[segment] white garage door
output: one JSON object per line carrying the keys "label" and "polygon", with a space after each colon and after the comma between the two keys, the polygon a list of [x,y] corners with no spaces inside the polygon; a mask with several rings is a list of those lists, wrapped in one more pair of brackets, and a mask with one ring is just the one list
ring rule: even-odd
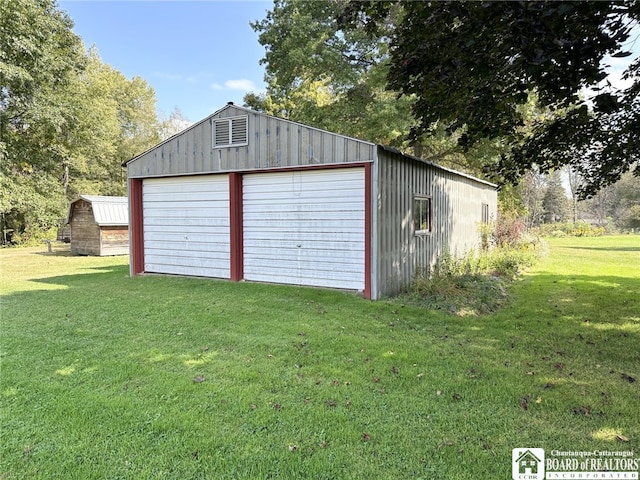
{"label": "white garage door", "polygon": [[230,262],[229,181],[227,175],[208,175],[203,176],[145,179],[143,183],[143,207],[145,272],[149,272],[224,278],[230,278]]}
{"label": "white garage door", "polygon": [[245,175],[243,179],[243,194],[244,276],[246,280],[363,290],[365,249],[364,241],[365,219],[365,185],[363,168],[319,170],[307,172],[285,172]]}

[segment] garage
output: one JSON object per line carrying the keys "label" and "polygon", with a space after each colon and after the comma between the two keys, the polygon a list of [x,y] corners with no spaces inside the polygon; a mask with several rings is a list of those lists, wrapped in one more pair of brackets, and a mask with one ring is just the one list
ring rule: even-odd
{"label": "garage", "polygon": [[245,280],[364,290],[365,243],[364,233],[365,213],[365,185],[364,168],[349,168],[309,171],[296,171],[245,175],[243,179],[243,220],[244,276]]}
{"label": "garage", "polygon": [[203,175],[195,176],[144,179],[143,187],[144,268],[146,272],[222,278],[230,278],[230,256],[229,187],[228,175]]}
{"label": "garage", "polygon": [[444,253],[460,256],[481,246],[480,228],[497,216],[497,185],[391,148],[279,118],[229,103],[218,111],[126,162],[129,198],[130,274],[159,273],[343,289],[360,293],[366,298],[379,299],[405,291],[418,272],[428,271]]}

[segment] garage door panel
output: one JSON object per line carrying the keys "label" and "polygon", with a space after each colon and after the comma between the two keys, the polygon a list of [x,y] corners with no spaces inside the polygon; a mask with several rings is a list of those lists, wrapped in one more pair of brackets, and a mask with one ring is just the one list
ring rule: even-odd
{"label": "garage door panel", "polygon": [[187,225],[183,226],[175,225],[164,226],[160,225],[149,225],[146,233],[169,233],[186,235],[198,233],[211,234],[219,234],[219,225]]}
{"label": "garage door panel", "polygon": [[[351,258],[354,251],[364,251],[364,243],[361,239],[349,241],[340,241],[336,237],[332,241],[314,240],[290,239],[282,239],[276,246],[273,239],[263,239],[256,241],[245,241],[245,257],[251,257],[255,249],[262,248],[270,248],[274,252],[282,251],[283,255],[286,259],[285,255],[298,255],[300,251],[307,251],[312,252],[317,255],[321,255],[325,252],[338,252],[343,251],[345,256]],[[318,259],[319,263],[327,260],[326,258]]]}
{"label": "garage door panel", "polygon": [[[333,218],[327,215],[323,218],[319,218],[307,215],[315,210],[311,208],[304,210],[289,211],[282,207],[277,208],[273,206],[262,208],[259,213],[254,211],[245,211],[244,218],[252,221],[244,227],[250,230],[259,229],[263,227],[265,223],[272,225],[277,222],[282,223],[293,221],[299,225],[301,220],[305,221],[305,225],[326,225],[333,229],[335,228],[335,222]],[[361,217],[361,212],[354,210],[358,205],[354,205],[350,210],[340,210],[336,209],[335,212],[339,212],[344,224],[347,220],[364,226],[364,221]]]}
{"label": "garage door panel", "polygon": [[[360,175],[356,170],[347,173],[346,169],[338,169],[346,174],[341,178],[329,178],[325,175],[335,173],[328,170],[319,170],[303,172],[288,172],[286,177],[280,176],[280,173],[275,173],[268,178],[266,173],[260,184],[270,188],[266,195],[279,195],[283,192],[290,191],[299,196],[304,196],[313,192],[317,192],[344,191],[345,188],[350,189],[357,189],[361,188],[361,180]],[[308,182],[311,177],[313,182]]]}
{"label": "garage door panel", "polygon": [[[322,276],[316,274],[310,275],[297,274],[295,275],[286,275],[282,276],[282,269],[269,270],[265,269],[252,275],[252,281],[289,284],[335,288],[340,288],[354,290],[359,289],[358,285],[360,285],[362,281],[360,272],[352,275],[346,275],[342,273],[334,272],[327,272],[327,274]],[[339,285],[348,285],[346,286],[337,286]]]}
{"label": "garage door panel", "polygon": [[364,191],[364,168],[341,169],[245,175],[243,185],[244,276],[248,280],[332,287],[362,290],[364,286]]}
{"label": "garage door panel", "polygon": [[217,269],[226,268],[224,264],[227,263],[226,259],[213,259],[209,258],[205,259],[203,258],[183,257],[159,255],[149,255],[148,262],[152,264],[160,264],[169,266],[192,267],[212,269]]}
{"label": "garage door panel", "polygon": [[208,244],[214,252],[220,249],[225,248],[225,252],[227,249],[223,246],[228,243],[228,236],[223,233],[212,234],[200,233],[193,233],[189,234],[181,233],[174,233],[166,231],[162,232],[147,232],[146,236],[146,240],[150,242],[170,242],[174,244],[170,250],[173,250],[178,248],[183,249],[190,250],[189,245],[199,243]]}
{"label": "garage door panel", "polygon": [[[221,190],[211,190],[211,180],[215,175],[206,175],[202,176],[191,176],[156,178],[145,179],[145,183],[149,183],[145,193],[147,195],[171,193],[181,196],[188,196],[194,193],[200,193],[203,195],[197,198],[217,197],[228,198],[223,196]],[[185,183],[189,185],[189,189],[185,191],[184,187]],[[226,175],[217,175],[219,178],[226,177]]]}
{"label": "garage door panel", "polygon": [[[271,228],[272,235],[279,235],[291,238],[291,245],[298,246],[302,242],[305,244],[300,246],[305,248],[309,247],[309,242],[314,242],[318,239],[331,235],[332,242],[348,242],[355,243],[362,242],[362,237],[361,232],[353,229],[348,231],[336,232],[332,232],[324,228],[310,228],[309,231],[301,232],[292,227],[285,226]],[[260,232],[246,232],[244,237],[247,245],[258,245],[272,242],[272,238],[267,238]],[[330,245],[327,242],[322,244]],[[286,238],[283,242],[287,242]]]}
{"label": "garage door panel", "polygon": [[152,273],[158,273],[176,275],[203,277],[214,278],[228,278],[229,275],[224,276],[221,272],[222,270],[216,267],[210,268],[199,266],[195,266],[189,265],[185,266],[181,265],[173,265],[164,263],[160,264],[149,263],[145,262],[145,271]]}
{"label": "garage door panel", "polygon": [[[170,252],[165,250],[148,249],[149,258],[154,257],[165,257],[186,258],[188,259],[193,258],[192,251],[179,250],[175,250]],[[228,252],[210,252],[206,259],[209,260],[223,262],[228,262]],[[206,252],[207,250],[203,248],[202,252]],[[180,261],[176,261],[179,263],[185,263]]]}
{"label": "garage door panel", "polygon": [[224,196],[224,192],[208,191],[203,192],[195,191],[189,191],[187,192],[176,190],[176,188],[165,188],[161,189],[156,189],[146,193],[145,194],[150,201],[163,200],[169,193],[175,200],[186,204],[190,202],[196,204],[204,200],[209,201],[228,201],[228,198]]}
{"label": "garage door panel", "polygon": [[[312,256],[306,256],[289,260],[279,259],[275,259],[272,257],[264,256],[252,257],[260,261],[260,266],[258,269],[256,266],[252,267],[249,271],[256,273],[266,269],[280,269],[284,268],[295,269],[299,267],[301,262],[308,262],[314,259]],[[360,272],[360,263],[355,261],[341,261],[338,259],[332,262],[326,262],[322,265],[317,266],[317,270],[327,271],[332,272],[336,272],[336,267],[340,266],[341,272],[346,273],[351,272],[355,274]]]}
{"label": "garage door panel", "polygon": [[228,208],[226,212],[212,207],[209,215],[203,216],[205,213],[199,210],[172,210],[152,211],[144,213],[145,217],[152,222],[158,225],[182,225],[187,221],[194,224],[218,224],[229,225]]}
{"label": "garage door panel", "polygon": [[230,278],[230,256],[229,181],[227,175],[208,175],[199,177],[181,177],[145,179],[143,183],[143,211],[144,233],[145,272],[226,278]]}
{"label": "garage door panel", "polygon": [[[203,198],[199,200],[187,200],[189,201],[182,200],[177,196],[167,192],[164,196],[165,200],[169,195],[172,197],[173,203],[169,205],[165,204],[161,212],[199,212],[203,202],[208,202],[215,210],[224,208],[229,206],[228,199],[210,198]],[[165,201],[159,195],[155,200],[150,198],[146,199],[151,203],[155,202],[158,203],[164,203]]]}
{"label": "garage door panel", "polygon": [[[256,199],[255,212],[263,212],[269,214],[280,212],[291,214],[298,212],[306,212],[320,208],[327,211],[344,212],[352,212],[360,208],[360,202],[352,202],[344,199],[333,202],[328,202],[326,198],[318,198],[314,200],[306,199],[303,202],[300,198],[290,197],[275,200],[263,198],[262,200]],[[251,209],[251,214],[255,211]]]}
{"label": "garage door panel", "polygon": [[[315,185],[311,188],[307,189],[303,192],[298,191],[290,186],[277,184],[269,187],[272,188],[282,187],[284,191],[259,193],[249,193],[246,198],[247,201],[258,201],[267,199],[275,202],[284,201],[292,195],[297,197],[302,201],[316,203],[319,201],[326,201],[330,203],[334,200],[338,201],[344,197],[344,191],[358,188],[350,185],[331,185],[331,188],[321,188]],[[322,197],[317,197],[317,193],[322,193]]]}

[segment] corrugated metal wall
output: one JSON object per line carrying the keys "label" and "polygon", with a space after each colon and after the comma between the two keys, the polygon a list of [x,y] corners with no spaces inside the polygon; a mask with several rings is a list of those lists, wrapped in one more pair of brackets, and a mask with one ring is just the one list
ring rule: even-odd
{"label": "corrugated metal wall", "polygon": [[[410,283],[418,268],[426,268],[433,265],[438,255],[446,251],[454,255],[462,255],[473,248],[479,248],[480,237],[478,228],[482,219],[482,204],[488,204],[490,215],[495,220],[497,209],[497,192],[493,185],[395,153],[379,147],[377,167],[374,176],[378,179],[374,192],[375,223],[373,229],[375,240],[375,286],[374,297],[388,296],[398,293]],[[424,235],[416,235],[413,223],[413,208],[415,195],[431,196],[432,200],[432,233]]]}
{"label": "corrugated metal wall", "polygon": [[[271,169],[311,165],[331,165],[345,163],[372,162],[376,145],[346,137],[259,113],[237,106],[229,105],[206,119],[135,158],[127,164],[129,178],[141,178],[145,177]],[[248,145],[213,148],[213,123],[216,119],[227,118],[248,115]]]}

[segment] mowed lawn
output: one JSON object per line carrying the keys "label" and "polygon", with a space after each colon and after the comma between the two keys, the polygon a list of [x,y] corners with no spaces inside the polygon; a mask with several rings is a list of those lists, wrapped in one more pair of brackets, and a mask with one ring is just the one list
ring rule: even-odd
{"label": "mowed lawn", "polygon": [[462,318],[439,311],[424,310],[394,301],[369,302],[349,292],[162,276],[128,277],[128,258],[71,257],[62,250],[52,255],[41,248],[0,250],[2,281],[0,343],[0,479],[502,479],[511,478],[511,450],[518,447],[579,451],[640,451],[640,236],[551,239],[550,252],[514,284],[509,304],[495,315]]}

